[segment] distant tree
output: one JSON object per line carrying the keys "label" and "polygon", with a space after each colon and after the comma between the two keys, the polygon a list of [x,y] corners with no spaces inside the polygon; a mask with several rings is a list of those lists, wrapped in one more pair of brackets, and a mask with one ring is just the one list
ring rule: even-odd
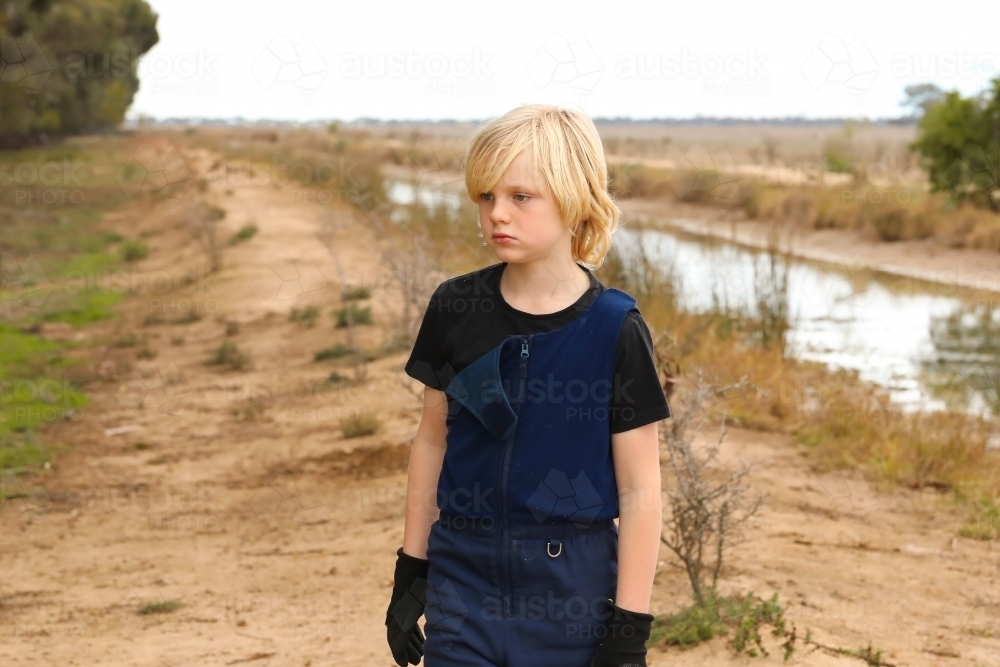
{"label": "distant tree", "polygon": [[39,143],[50,137],[76,134],[114,126],[121,122],[138,89],[137,60],[158,42],[156,23],[158,17],[144,0],[4,0],[0,5],[0,148],[12,148]]}
{"label": "distant tree", "polygon": [[998,170],[1000,163],[1000,76],[991,82],[991,88],[972,98],[963,98],[958,91],[950,91],[938,100],[928,105],[918,125],[918,137],[909,147],[920,154],[933,190],[949,192],[956,200],[967,200],[978,206],[1000,212],[1000,182]]}
{"label": "distant tree", "polygon": [[905,99],[899,105],[913,110],[913,117],[918,118],[923,116],[931,105],[942,100],[946,93],[934,83],[923,83],[908,86],[904,89]]}

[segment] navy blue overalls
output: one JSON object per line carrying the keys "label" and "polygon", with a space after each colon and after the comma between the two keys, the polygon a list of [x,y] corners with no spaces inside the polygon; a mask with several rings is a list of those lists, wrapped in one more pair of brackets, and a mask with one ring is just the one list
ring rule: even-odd
{"label": "navy blue overalls", "polygon": [[610,405],[619,380],[614,376],[617,341],[624,319],[636,300],[620,290],[608,288],[574,322],[552,331],[510,337],[459,372],[445,389],[449,403],[447,445],[435,499],[441,515],[431,526],[427,552],[429,564],[424,653],[426,667],[587,667],[602,639],[609,599],[616,595],[618,562],[618,496],[611,449]]}

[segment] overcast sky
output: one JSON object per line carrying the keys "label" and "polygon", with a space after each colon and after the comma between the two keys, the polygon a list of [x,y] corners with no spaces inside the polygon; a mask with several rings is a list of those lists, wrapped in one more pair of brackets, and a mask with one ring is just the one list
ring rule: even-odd
{"label": "overcast sky", "polygon": [[538,102],[577,106],[593,116],[662,117],[723,116],[898,117],[905,85],[927,81],[971,95],[1000,74],[1000,9],[994,0],[949,2],[853,0],[721,2],[567,2],[506,0],[494,3],[425,0],[421,2],[352,2],[224,0],[147,0],[158,15],[159,43],[139,61],[141,86],[128,116],[272,119],[481,119],[496,116],[521,103]]}

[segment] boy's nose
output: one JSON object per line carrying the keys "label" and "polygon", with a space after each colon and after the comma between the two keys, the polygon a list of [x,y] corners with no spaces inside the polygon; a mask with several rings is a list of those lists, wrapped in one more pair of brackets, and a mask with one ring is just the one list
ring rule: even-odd
{"label": "boy's nose", "polygon": [[510,222],[510,215],[501,205],[497,204],[493,208],[490,214],[491,221],[495,224],[505,224]]}
{"label": "boy's nose", "polygon": [[510,222],[510,213],[509,211],[499,198],[495,198],[490,213],[490,220],[495,224],[506,223]]}

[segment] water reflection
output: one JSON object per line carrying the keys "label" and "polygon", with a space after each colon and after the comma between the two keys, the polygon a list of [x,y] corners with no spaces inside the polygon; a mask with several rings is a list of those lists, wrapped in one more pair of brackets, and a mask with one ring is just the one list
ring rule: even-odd
{"label": "water reflection", "polygon": [[945,316],[932,318],[930,333],[935,352],[923,361],[927,384],[952,407],[966,406],[969,410],[978,413],[1000,414],[998,407],[998,390],[1000,386],[1000,369],[997,362],[1000,357],[1000,311],[982,303],[964,304]]}
{"label": "water reflection", "polygon": [[[386,179],[386,195],[391,202],[401,207],[407,206],[418,202],[430,210],[444,209],[451,218],[462,208],[464,197],[450,189],[442,188],[435,189],[423,187],[417,187],[413,184],[402,180]],[[395,208],[389,217],[397,223],[405,220],[408,213],[405,208]]]}
{"label": "water reflection", "polygon": [[[792,357],[821,362],[831,367],[857,370],[861,378],[888,387],[893,399],[913,409],[966,409],[977,411],[986,405],[996,405],[996,392],[988,379],[1000,356],[1000,317],[991,307],[952,296],[955,292],[871,272],[824,266],[809,261],[793,259],[787,262],[790,329],[787,334],[787,353]],[[730,307],[755,312],[754,269],[767,260],[766,253],[715,240],[665,231],[635,231],[622,228],[616,238],[625,253],[643,235],[652,255],[673,264],[680,306],[694,311],[711,309],[720,298]]]}

